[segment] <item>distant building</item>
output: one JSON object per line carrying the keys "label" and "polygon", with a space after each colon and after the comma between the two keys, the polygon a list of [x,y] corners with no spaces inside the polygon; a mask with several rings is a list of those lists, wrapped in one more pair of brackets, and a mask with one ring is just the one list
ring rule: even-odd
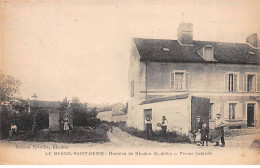
{"label": "distant building", "polygon": [[109,110],[105,111],[99,111],[97,115],[97,119],[98,118],[102,121],[112,122],[112,117],[113,111],[112,110]]}
{"label": "distant building", "polygon": [[119,122],[126,121],[126,114],[124,110],[126,106],[122,103],[119,103],[111,105],[103,108],[105,109],[101,111],[98,111],[97,118],[98,118],[102,121],[113,122]]}
{"label": "distant building", "polygon": [[[193,25],[190,23],[180,23],[177,32],[177,40],[150,39],[134,38],[132,44],[132,49],[130,57],[129,74],[129,94],[130,92],[127,121],[127,125],[135,127],[140,129],[144,129],[144,122],[145,114],[149,111],[154,123],[161,122],[161,116],[165,115],[169,118],[175,116],[174,120],[168,120],[170,127],[176,127],[176,120],[183,122],[182,114],[190,119],[185,121],[191,121],[191,115],[184,110],[182,104],[178,105],[177,101],[167,104],[160,102],[156,102],[157,99],[186,94],[197,97],[202,97],[210,99],[208,113],[208,119],[212,124],[215,119],[215,115],[220,112],[227,122],[228,127],[254,127],[259,126],[259,119],[260,99],[259,95],[260,89],[259,56],[259,40],[256,33],[246,37],[246,43],[235,43],[208,41],[201,41],[193,40]],[[191,131],[191,124],[187,122],[187,126],[179,125],[183,129]],[[179,116],[176,115],[179,108]],[[191,107],[186,106],[192,111]]]}

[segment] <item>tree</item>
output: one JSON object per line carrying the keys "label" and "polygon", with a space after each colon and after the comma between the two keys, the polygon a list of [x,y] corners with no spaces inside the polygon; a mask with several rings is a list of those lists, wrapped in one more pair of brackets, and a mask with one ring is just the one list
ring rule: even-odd
{"label": "tree", "polygon": [[73,97],[71,101],[71,103],[79,104],[80,102],[79,98],[77,97]]}
{"label": "tree", "polygon": [[66,96],[62,101],[61,103],[60,101],[60,105],[59,109],[62,111],[64,111],[68,109],[70,105],[70,103],[67,98]]}
{"label": "tree", "polygon": [[15,94],[19,93],[19,87],[21,84],[21,82],[17,79],[12,76],[3,74],[0,70],[0,102],[7,101],[11,99],[11,98],[15,96]]}

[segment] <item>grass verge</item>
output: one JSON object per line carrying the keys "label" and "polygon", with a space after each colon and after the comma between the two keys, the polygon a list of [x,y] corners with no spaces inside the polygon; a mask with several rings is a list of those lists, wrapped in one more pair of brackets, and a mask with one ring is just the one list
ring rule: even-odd
{"label": "grass verge", "polygon": [[[167,136],[164,137],[162,134],[162,132],[160,131],[155,130],[154,132],[154,136],[153,137],[152,135],[150,140],[159,142],[176,143],[189,143],[191,142],[188,136],[183,134],[180,134],[174,131],[169,131],[167,132]],[[147,139],[146,131],[139,130],[136,128],[127,126],[127,125],[123,123],[119,123],[117,126],[122,130],[132,135],[140,138]]]}
{"label": "grass verge", "polygon": [[79,126],[80,127],[74,127],[72,131],[67,132],[61,131],[39,131],[35,134],[31,132],[27,132],[12,137],[10,140],[19,141],[25,141],[46,142],[52,142],[73,143],[77,143],[92,142],[101,143],[108,142],[109,140],[107,133],[110,127],[106,124],[101,124],[100,126],[94,129],[91,129]]}

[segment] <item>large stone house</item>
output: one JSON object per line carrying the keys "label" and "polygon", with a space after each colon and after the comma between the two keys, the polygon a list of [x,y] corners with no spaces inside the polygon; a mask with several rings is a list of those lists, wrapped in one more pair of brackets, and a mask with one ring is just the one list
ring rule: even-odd
{"label": "large stone house", "polygon": [[[193,40],[193,24],[181,22],[177,30],[177,40],[150,39],[134,38],[132,42],[129,70],[129,102],[128,110],[127,125],[135,127],[140,129],[144,129],[144,118],[147,113],[152,116],[154,124],[161,122],[161,116],[165,115],[168,119],[170,129],[178,128],[191,131],[191,103],[182,104],[183,102],[172,101],[172,96],[187,94],[191,96],[208,98],[210,100],[208,110],[210,126],[214,127],[215,114],[220,113],[224,117],[229,128],[236,127],[254,127],[259,126],[260,92],[259,53],[259,40],[256,34],[252,34],[245,39],[245,43],[235,43],[208,41],[201,41]],[[185,126],[176,125],[176,123],[186,122],[185,117],[189,118],[189,123]],[[180,108],[187,105],[188,112]],[[172,102],[164,105],[165,100]]]}

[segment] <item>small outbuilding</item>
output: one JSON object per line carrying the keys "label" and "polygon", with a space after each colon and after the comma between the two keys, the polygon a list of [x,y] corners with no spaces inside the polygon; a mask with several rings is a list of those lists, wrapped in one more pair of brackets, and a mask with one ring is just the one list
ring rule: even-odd
{"label": "small outbuilding", "polygon": [[148,115],[152,118],[153,126],[153,130],[162,129],[159,127],[157,127],[157,123],[162,123],[162,116],[165,116],[168,121],[168,131],[175,131],[187,135],[190,131],[195,129],[196,116],[200,116],[203,122],[209,123],[209,118],[210,100],[209,98],[195,97],[188,93],[187,94],[183,94],[172,96],[153,99],[141,102],[137,107],[134,113],[128,114],[127,123],[128,126],[132,126],[137,128],[141,130],[145,130],[145,125],[144,120],[145,122],[146,115]]}

